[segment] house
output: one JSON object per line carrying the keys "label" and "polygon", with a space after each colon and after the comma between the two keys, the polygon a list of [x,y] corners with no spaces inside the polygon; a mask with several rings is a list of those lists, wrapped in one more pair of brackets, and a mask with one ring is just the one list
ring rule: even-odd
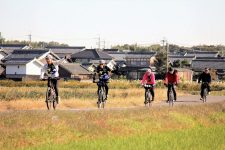
{"label": "house", "polygon": [[68,79],[81,80],[87,80],[92,78],[92,74],[84,67],[80,64],[76,63],[65,63],[67,64],[63,64],[59,65],[60,69],[59,70],[59,74],[61,78]]}
{"label": "house", "polygon": [[46,48],[51,50],[51,51],[57,55],[61,58],[62,58],[69,55],[70,56],[73,54],[77,53],[85,49],[85,47],[83,46],[47,46]]}
{"label": "house", "polygon": [[191,67],[194,72],[195,70],[195,74],[198,74],[203,71],[206,67],[212,69],[210,70],[215,70],[218,76],[218,79],[222,78],[225,74],[225,60],[223,59],[199,59],[197,60],[198,59],[194,60],[193,59]]}
{"label": "house", "polygon": [[27,50],[23,50],[19,49],[21,50],[14,50],[11,55],[9,55],[6,59],[4,64],[6,68],[6,78],[17,80],[24,80],[35,79],[39,79],[41,72],[41,70],[45,63],[45,57],[48,55],[52,55],[54,60],[59,60],[60,58],[52,52],[49,50],[37,49]]}
{"label": "house", "polygon": [[83,65],[87,65],[92,64],[98,62],[100,61],[98,60],[104,60],[108,61],[112,60],[112,57],[108,54],[99,50],[95,49],[86,49],[82,51],[71,55],[71,58],[73,62],[77,62]]}
{"label": "house", "polygon": [[6,52],[7,54],[11,54],[14,50],[19,49],[30,49],[30,47],[28,45],[24,44],[0,44],[0,50],[2,50]]}
{"label": "house", "polygon": [[193,52],[188,52],[183,56],[195,56],[199,58],[200,57],[218,57],[219,56],[219,52],[204,51],[191,51]]}
{"label": "house", "polygon": [[190,66],[192,62],[192,60],[196,59],[196,56],[194,55],[192,56],[169,56],[169,60],[172,65],[174,62],[179,60],[180,62],[180,63],[184,61],[187,61]]}
{"label": "house", "polygon": [[176,69],[178,71],[178,75],[181,81],[193,81],[193,76],[194,72],[192,70],[184,68],[173,68]]}
{"label": "house", "polygon": [[141,79],[141,78],[145,72],[151,65],[154,70],[154,63],[153,61],[155,60],[156,52],[127,52],[125,58],[126,63],[126,67],[122,68],[123,72],[122,74],[126,74],[127,79]]}

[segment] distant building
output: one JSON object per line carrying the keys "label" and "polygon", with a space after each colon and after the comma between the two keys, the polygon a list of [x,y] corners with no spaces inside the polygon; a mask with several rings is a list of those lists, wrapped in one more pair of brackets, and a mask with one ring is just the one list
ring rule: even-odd
{"label": "distant building", "polygon": [[89,65],[94,63],[98,63],[100,59],[101,60],[105,60],[108,61],[112,60],[112,57],[108,54],[104,52],[94,49],[86,49],[82,51],[71,55],[71,60],[72,58],[73,62],[75,62],[79,63],[83,65]]}
{"label": "distant building", "polygon": [[16,50],[21,49],[30,49],[30,47],[28,45],[24,44],[0,44],[0,50],[5,51],[5,53],[10,54],[15,50],[18,49]]}
{"label": "distant building", "polygon": [[210,70],[215,70],[218,76],[218,79],[221,79],[225,74],[225,60],[223,59],[199,59],[197,60],[193,60],[192,63],[191,67],[193,71],[197,74],[203,71],[206,67],[212,69]]}
{"label": "distant building", "polygon": [[11,55],[9,55],[6,59],[4,64],[6,68],[6,78],[17,80],[24,80],[35,79],[39,79],[42,67],[44,66],[45,62],[45,57],[48,55],[52,55],[54,59],[55,60],[59,60],[60,58],[52,52],[48,50],[38,49],[33,49],[31,50],[14,50]]}
{"label": "distant building", "polygon": [[83,46],[47,46],[46,48],[51,50],[51,51],[57,55],[61,58],[62,58],[69,55],[70,56],[73,54],[77,53],[85,49],[85,47]]}
{"label": "distant building", "polygon": [[84,67],[81,65],[77,63],[65,63],[67,64],[62,64],[58,67],[60,67],[59,72],[60,77],[65,79],[69,79],[80,80],[78,81],[83,80],[88,80],[92,78],[92,74]]}
{"label": "distant building", "polygon": [[183,56],[195,56],[199,58],[202,57],[218,57],[219,53],[219,52],[204,51],[191,51],[193,52],[188,52]]}

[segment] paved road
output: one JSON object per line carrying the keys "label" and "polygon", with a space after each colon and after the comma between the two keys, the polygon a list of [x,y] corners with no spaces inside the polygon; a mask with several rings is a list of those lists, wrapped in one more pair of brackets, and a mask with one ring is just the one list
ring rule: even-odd
{"label": "paved road", "polygon": [[[186,96],[178,97],[178,99],[175,103],[174,106],[176,107],[182,105],[201,105],[205,104],[199,99],[201,97],[194,95],[196,96],[192,95],[190,96]],[[136,109],[145,108],[144,103],[143,106],[137,106],[119,107],[110,107],[112,108],[107,107],[107,104],[109,107],[110,103],[110,101],[109,99],[109,103],[107,103],[106,108],[104,110],[123,110]],[[207,104],[210,103],[217,103],[225,101],[225,96],[208,96],[207,99]],[[75,111],[79,112],[84,111],[93,111],[100,110],[97,107],[95,108],[85,108],[67,109],[62,109],[58,108],[57,110]],[[169,104],[165,101],[162,101],[158,102],[154,102],[152,105],[152,107],[162,107],[169,106]],[[15,110],[18,111],[49,111],[47,110],[43,108],[44,109],[21,110]],[[10,110],[8,111],[3,111],[5,112],[9,112],[14,110]],[[102,110],[104,109],[100,109]]]}
{"label": "paved road", "polygon": [[[178,99],[175,103],[174,106],[185,105],[201,105],[205,104],[201,101],[199,96],[194,95],[192,96],[186,96],[178,97]],[[208,96],[207,99],[207,103],[217,103],[225,101],[225,96]],[[135,106],[125,107],[121,107],[107,108],[107,105],[105,109],[106,110],[125,110],[141,108],[146,107],[144,106]],[[162,101],[160,102],[156,102],[151,105],[154,107],[169,106],[169,104],[165,102],[167,101]],[[98,110],[98,108],[83,108],[81,109],[70,109],[68,110],[75,111],[89,111]],[[69,109],[65,109],[63,110],[67,110]],[[111,104],[106,104],[109,105]]]}

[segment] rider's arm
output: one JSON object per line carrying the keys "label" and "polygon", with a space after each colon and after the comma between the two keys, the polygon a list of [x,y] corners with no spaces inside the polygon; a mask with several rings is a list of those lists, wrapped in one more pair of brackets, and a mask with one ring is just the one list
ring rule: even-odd
{"label": "rider's arm", "polygon": [[212,79],[211,80],[211,75],[209,73],[209,85],[211,83]]}
{"label": "rider's arm", "polygon": [[41,70],[40,79],[43,79],[44,77],[45,72],[46,74],[46,67],[44,66]]}
{"label": "rider's arm", "polygon": [[198,79],[198,83],[200,83],[202,79],[202,74],[201,74]]}
{"label": "rider's arm", "polygon": [[145,73],[142,79],[141,83],[143,86],[146,82],[147,78],[147,74]]}
{"label": "rider's arm", "polygon": [[168,73],[166,73],[164,81],[164,84],[168,84]]}

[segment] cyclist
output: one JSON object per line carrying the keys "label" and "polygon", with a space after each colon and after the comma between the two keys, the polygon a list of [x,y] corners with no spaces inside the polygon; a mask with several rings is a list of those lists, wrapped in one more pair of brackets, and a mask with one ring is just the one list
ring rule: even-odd
{"label": "cyclist", "polygon": [[59,68],[58,65],[63,62],[67,57],[66,55],[65,58],[65,59],[62,59],[57,61],[53,61],[53,59],[52,55],[48,55],[45,57],[46,63],[44,66],[41,71],[40,79],[42,80],[44,79],[44,75],[46,74],[48,78],[48,87],[50,87],[50,81],[53,85],[55,90],[56,97],[56,101],[57,103],[59,102],[58,85],[59,74],[58,72]]}
{"label": "cyclist", "polygon": [[[147,85],[151,85],[151,88],[147,87],[143,87],[145,88],[145,101],[146,99],[146,93],[149,88],[152,95],[152,101],[154,101],[154,95],[155,97],[154,91],[154,87],[156,83],[155,78],[155,74],[153,73],[151,68],[149,68],[145,73],[141,82],[142,86]],[[144,103],[146,104],[146,100]]]}
{"label": "cyclist", "polygon": [[200,83],[202,80],[201,90],[200,94],[201,96],[200,100],[203,100],[203,93],[204,87],[203,83],[206,83],[208,91],[208,93],[209,95],[211,90],[210,90],[211,76],[209,70],[209,68],[205,68],[205,69],[200,75],[198,79],[198,83]]}
{"label": "cyclist", "polygon": [[169,100],[169,90],[171,87],[174,95],[174,101],[178,100],[177,99],[177,96],[175,88],[175,85],[179,84],[178,83],[178,75],[177,70],[174,70],[171,66],[168,70],[168,72],[166,74],[164,84],[168,87],[167,96],[167,103]]}
{"label": "cyclist", "polygon": [[[109,92],[108,82],[110,78],[109,73],[110,75],[111,70],[106,64],[105,60],[101,60],[100,59],[99,64],[96,69],[93,77],[93,81],[95,84],[95,80],[96,74],[99,76],[99,80],[101,80],[105,82],[106,97],[105,100],[109,99],[108,98],[108,90]],[[96,92],[99,92],[100,88],[98,85],[98,91]]]}

